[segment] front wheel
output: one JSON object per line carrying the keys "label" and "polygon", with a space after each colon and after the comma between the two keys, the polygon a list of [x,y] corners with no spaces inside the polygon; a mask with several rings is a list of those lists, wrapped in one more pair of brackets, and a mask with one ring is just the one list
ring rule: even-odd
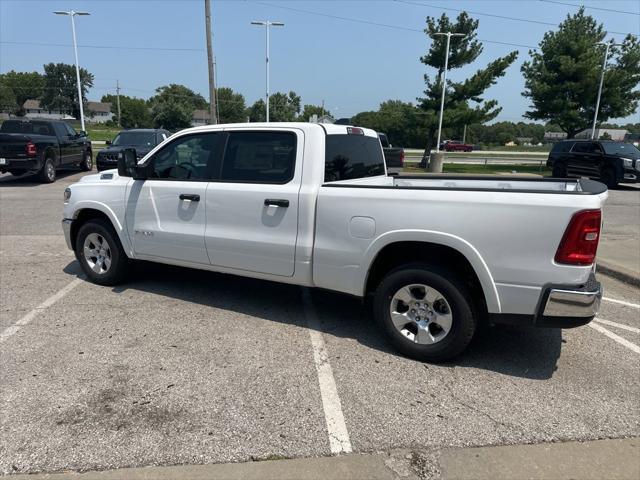
{"label": "front wheel", "polygon": [[87,151],[84,155],[83,161],[81,162],[80,167],[82,171],[91,171],[93,167],[93,159],[91,151]]}
{"label": "front wheel", "polygon": [[109,286],[117,285],[124,279],[128,265],[128,259],[112,226],[101,218],[89,221],[81,226],[76,239],[75,252],[76,257],[89,280],[97,284]]}
{"label": "front wheel", "polygon": [[405,355],[419,360],[437,362],[446,361],[460,354],[468,345],[472,339],[476,328],[476,320],[470,294],[463,282],[456,279],[452,272],[440,267],[424,264],[411,264],[400,267],[388,274],[382,281],[376,291],[374,299],[374,316],[392,345]]}

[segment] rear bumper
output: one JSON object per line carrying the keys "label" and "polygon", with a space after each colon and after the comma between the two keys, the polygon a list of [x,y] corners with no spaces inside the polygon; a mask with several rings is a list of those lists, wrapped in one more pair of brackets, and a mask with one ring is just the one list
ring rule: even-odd
{"label": "rear bumper", "polygon": [[[42,162],[39,157],[19,158],[7,158],[3,157],[5,163],[0,163],[0,170],[4,172],[5,171],[20,170],[32,171],[36,171],[42,168]],[[2,157],[1,153],[0,157]]]}
{"label": "rear bumper", "polygon": [[63,219],[62,222],[62,228],[65,238],[67,246],[70,250],[74,250],[72,243],[71,236],[71,228],[73,223],[73,219]]}
{"label": "rear bumper", "polygon": [[598,312],[603,293],[603,289],[593,273],[585,285],[575,286],[550,286],[544,289],[540,299],[537,311],[534,315],[508,314],[490,314],[490,320],[495,323],[528,326],[561,328],[571,328],[587,324],[595,317]]}

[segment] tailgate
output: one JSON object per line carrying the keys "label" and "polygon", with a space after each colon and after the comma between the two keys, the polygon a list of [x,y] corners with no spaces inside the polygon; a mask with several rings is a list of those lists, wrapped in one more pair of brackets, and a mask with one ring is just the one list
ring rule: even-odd
{"label": "tailgate", "polygon": [[7,157],[26,156],[26,144],[31,140],[28,136],[21,134],[14,134],[0,133],[0,157]]}

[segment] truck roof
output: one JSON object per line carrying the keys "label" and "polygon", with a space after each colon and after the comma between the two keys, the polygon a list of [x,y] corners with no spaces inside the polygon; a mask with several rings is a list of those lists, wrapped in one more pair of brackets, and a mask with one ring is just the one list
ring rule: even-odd
{"label": "truck roof", "polygon": [[364,135],[377,138],[377,134],[374,130],[366,128],[346,125],[326,124],[320,124],[304,122],[257,122],[253,123],[246,123],[224,124],[199,126],[183,130],[178,133],[191,132],[213,131],[228,128],[248,128],[258,129],[281,128],[296,128],[301,130],[310,132],[315,130],[322,129],[329,135],[338,134],[348,134],[348,128],[357,128],[361,129]]}

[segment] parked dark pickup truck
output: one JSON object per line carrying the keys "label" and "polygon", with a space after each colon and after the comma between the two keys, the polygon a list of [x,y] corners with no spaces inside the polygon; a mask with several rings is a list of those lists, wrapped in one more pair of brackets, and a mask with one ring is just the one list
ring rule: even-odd
{"label": "parked dark pickup truck", "polygon": [[37,173],[40,181],[47,183],[54,182],[56,177],[56,169],[73,165],[79,166],[82,170],[87,171],[91,170],[93,166],[91,144],[85,132],[76,132],[67,122],[52,120],[12,120],[5,120],[0,127],[0,173],[9,172],[17,176],[26,173]]}
{"label": "parked dark pickup truck", "polygon": [[382,145],[387,169],[387,173],[400,173],[403,169],[405,153],[403,148],[397,147],[393,147],[389,142],[387,135],[384,133],[378,133],[378,136]]}

